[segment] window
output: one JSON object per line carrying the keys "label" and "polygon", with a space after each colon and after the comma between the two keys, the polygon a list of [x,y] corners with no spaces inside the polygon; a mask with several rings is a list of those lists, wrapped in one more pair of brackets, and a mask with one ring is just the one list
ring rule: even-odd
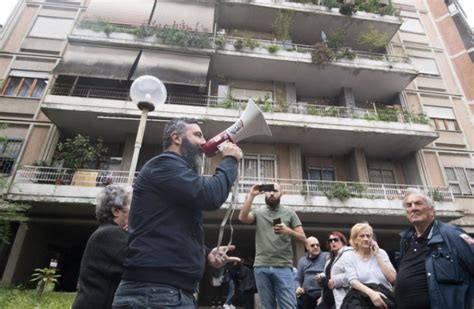
{"label": "window", "polygon": [[65,39],[70,32],[72,28],[74,23],[74,19],[69,19],[50,17],[45,17],[39,16],[36,20],[34,25],[30,32],[29,36],[44,38]]}
{"label": "window", "polygon": [[400,30],[408,32],[420,33],[423,34],[424,32],[424,30],[419,20],[418,19],[408,18],[403,18],[403,22],[400,28]]}
{"label": "window", "polygon": [[446,131],[460,131],[453,109],[447,107],[429,106],[424,106],[424,110],[425,110],[427,114],[433,121],[437,130]]}
{"label": "window", "polygon": [[455,195],[474,195],[474,168],[445,167],[446,176],[450,187]]}
{"label": "window", "polygon": [[41,98],[46,88],[47,82],[47,74],[40,72],[33,72],[12,70],[9,77],[5,83],[1,94],[7,96],[23,97],[34,98]]}
{"label": "window", "polygon": [[395,179],[394,174],[392,170],[384,169],[369,169],[369,176],[370,182],[374,183],[395,184]]}
{"label": "window", "polygon": [[241,164],[241,173],[242,177],[246,178],[250,178],[253,180],[272,180],[276,178],[276,157],[272,155],[244,155]]}
{"label": "window", "polygon": [[313,167],[308,168],[308,179],[310,180],[331,181],[335,181],[335,173],[334,168]]}
{"label": "window", "polygon": [[5,174],[9,174],[13,168],[16,159],[19,155],[23,141],[24,140],[18,139],[8,139],[0,144],[0,173]]}
{"label": "window", "polygon": [[411,58],[412,62],[418,71],[422,74],[432,75],[436,75],[436,76],[440,75],[436,62],[434,59],[424,58],[419,58],[413,57]]}

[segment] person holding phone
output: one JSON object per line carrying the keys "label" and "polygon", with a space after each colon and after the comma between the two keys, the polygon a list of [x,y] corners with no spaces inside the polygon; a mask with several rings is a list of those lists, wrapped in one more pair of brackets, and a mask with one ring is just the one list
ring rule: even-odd
{"label": "person holding phone", "polygon": [[[239,220],[245,224],[256,224],[256,234],[255,238],[256,248],[254,267],[254,273],[261,304],[264,309],[272,309],[276,308],[285,309],[293,309],[297,307],[293,270],[293,261],[292,238],[304,244],[307,240],[300,220],[292,208],[280,205],[282,194],[280,184],[273,184],[257,184],[252,186],[239,214]],[[255,197],[261,194],[265,194],[265,206],[251,209]]]}
{"label": "person holding phone", "polygon": [[345,297],[341,307],[342,309],[359,308],[374,308],[390,309],[395,308],[395,302],[394,295],[392,291],[392,285],[395,281],[396,277],[396,272],[385,250],[379,248],[378,244],[374,239],[373,228],[367,223],[357,223],[352,227],[350,237],[350,242],[354,250],[346,253],[341,257],[346,273],[347,280],[350,282],[351,288]]}

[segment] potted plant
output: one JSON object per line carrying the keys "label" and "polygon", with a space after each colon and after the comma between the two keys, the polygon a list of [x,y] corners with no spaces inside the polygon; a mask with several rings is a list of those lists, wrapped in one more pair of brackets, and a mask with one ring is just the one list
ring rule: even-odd
{"label": "potted plant", "polygon": [[294,18],[294,11],[284,10],[279,10],[277,15],[273,22],[273,32],[276,40],[282,41],[284,45],[285,44],[291,47],[290,34],[290,28],[293,22]]}
{"label": "potted plant", "polygon": [[67,138],[64,142],[60,142],[56,150],[55,159],[63,162],[63,167],[70,168],[73,172],[77,172],[77,170],[89,167],[91,163],[96,170],[99,167],[100,157],[108,151],[104,146],[101,138],[98,139],[96,143],[90,142],[89,137],[79,134],[72,138]]}

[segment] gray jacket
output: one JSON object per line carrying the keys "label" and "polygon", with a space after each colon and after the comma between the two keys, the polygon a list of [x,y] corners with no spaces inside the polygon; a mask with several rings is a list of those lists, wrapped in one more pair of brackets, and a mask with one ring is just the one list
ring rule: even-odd
{"label": "gray jacket", "polygon": [[[343,261],[344,253],[354,250],[352,249],[354,248],[345,246],[339,250],[337,255],[332,265],[331,272],[331,277],[335,282],[335,289],[334,287],[333,292],[335,303],[335,308],[338,309],[341,307],[344,298],[350,288],[350,285],[345,275],[345,270]],[[330,259],[326,263],[325,268],[328,266]]]}
{"label": "gray jacket", "polygon": [[304,256],[299,260],[295,280],[296,287],[303,287],[305,294],[306,294],[314,298],[319,296],[321,293],[321,288],[318,283],[315,277],[316,274],[324,272],[324,266],[328,256],[328,252],[321,252],[315,259],[309,259],[307,251]]}

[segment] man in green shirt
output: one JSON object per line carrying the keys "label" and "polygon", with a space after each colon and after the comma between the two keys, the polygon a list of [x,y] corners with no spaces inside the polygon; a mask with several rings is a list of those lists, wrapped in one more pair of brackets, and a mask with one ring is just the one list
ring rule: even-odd
{"label": "man in green shirt", "polygon": [[293,260],[293,252],[291,242],[293,238],[305,244],[306,237],[302,227],[301,222],[293,209],[280,205],[280,201],[282,194],[279,184],[275,183],[272,191],[265,192],[265,200],[266,206],[255,209],[251,211],[253,201],[256,196],[264,193],[261,190],[261,185],[255,185],[251,188],[242,208],[239,215],[239,220],[245,224],[251,224],[256,223],[256,253],[254,265],[254,271],[257,288],[260,298],[261,304],[264,309],[273,309],[277,308],[277,303],[279,309],[292,309],[296,308],[296,300],[292,258]]}

